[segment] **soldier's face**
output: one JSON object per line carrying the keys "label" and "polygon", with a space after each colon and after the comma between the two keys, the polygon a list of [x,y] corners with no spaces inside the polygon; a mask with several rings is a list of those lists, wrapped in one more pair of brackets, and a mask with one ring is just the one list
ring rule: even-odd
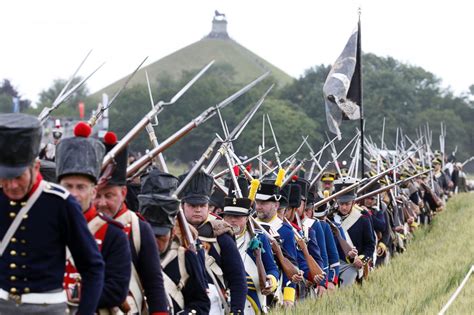
{"label": "soldier's face", "polygon": [[83,212],[87,211],[96,195],[96,191],[95,186],[91,180],[83,176],[77,175],[70,175],[62,178],[60,184],[64,187],[77,199],[81,206]]}
{"label": "soldier's face", "polygon": [[247,220],[247,216],[226,215],[224,217],[224,221],[225,221],[231,225],[235,234],[237,235],[243,232],[246,225]]}
{"label": "soldier's face", "polygon": [[265,201],[257,200],[256,203],[256,210],[257,216],[260,220],[265,221],[267,221],[271,219],[276,215],[278,208],[278,202],[272,201]]}
{"label": "soldier's face", "polygon": [[304,211],[306,206],[306,201],[302,200],[301,201],[300,205],[297,209],[297,212],[301,219],[304,215]]}
{"label": "soldier's face", "polygon": [[126,186],[107,186],[98,190],[93,202],[97,210],[98,211],[110,216],[113,218],[121,208],[127,194],[127,190]]}
{"label": "soldier's face", "polygon": [[350,202],[338,202],[339,209],[337,210],[341,213],[339,214],[345,215],[349,214],[351,212],[354,202],[352,201],[348,201]]}
{"label": "soldier's face", "polygon": [[194,226],[198,226],[206,220],[208,216],[209,210],[208,205],[207,203],[203,204],[190,204],[185,202],[184,204],[183,202],[183,208],[185,216],[187,220],[190,224]]}
{"label": "soldier's face", "polygon": [[364,201],[364,205],[367,207],[371,207],[375,205],[376,199],[375,197],[368,197],[370,198],[365,198]]}
{"label": "soldier's face", "polygon": [[40,162],[36,161],[34,165],[29,167],[20,175],[14,178],[9,179],[1,178],[0,183],[6,196],[10,199],[15,200],[20,200],[24,198],[30,191],[34,184],[40,167]]}
{"label": "soldier's face", "polygon": [[155,235],[156,242],[160,252],[160,254],[163,254],[167,249],[169,245],[171,238],[171,230],[165,235]]}
{"label": "soldier's face", "polygon": [[333,182],[331,181],[323,181],[322,187],[323,185],[323,190],[331,190],[333,186]]}

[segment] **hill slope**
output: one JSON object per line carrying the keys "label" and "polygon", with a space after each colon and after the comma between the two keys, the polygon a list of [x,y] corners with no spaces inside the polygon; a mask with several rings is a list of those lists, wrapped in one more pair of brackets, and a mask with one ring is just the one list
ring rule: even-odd
{"label": "hill slope", "polygon": [[[235,71],[234,79],[235,83],[247,83],[267,71],[271,71],[279,86],[283,86],[293,81],[293,78],[278,68],[231,39],[209,38],[203,38],[203,39],[181,49],[141,69],[136,75],[130,83],[130,85],[137,85],[146,84],[144,71],[147,70],[149,77],[153,80],[158,80],[163,76],[168,76],[176,80],[180,78],[183,71],[191,71],[200,69],[212,60],[216,60],[216,64],[230,64]],[[93,97],[105,93],[112,94],[122,85],[126,78],[123,78],[94,93]]]}

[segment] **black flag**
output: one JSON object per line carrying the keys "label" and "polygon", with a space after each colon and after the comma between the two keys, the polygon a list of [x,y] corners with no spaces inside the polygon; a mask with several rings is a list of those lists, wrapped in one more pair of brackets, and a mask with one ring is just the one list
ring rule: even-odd
{"label": "black flag", "polygon": [[357,29],[353,32],[341,54],[333,65],[324,85],[323,90],[325,101],[327,123],[330,131],[337,134],[340,139],[341,134],[339,128],[342,120],[354,120],[361,119],[362,115],[362,89],[361,66],[360,20]]}

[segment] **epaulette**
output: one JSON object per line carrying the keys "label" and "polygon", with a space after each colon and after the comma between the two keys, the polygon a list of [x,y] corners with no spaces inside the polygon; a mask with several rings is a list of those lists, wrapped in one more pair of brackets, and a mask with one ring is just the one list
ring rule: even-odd
{"label": "epaulette", "polygon": [[70,194],[70,192],[68,191],[63,187],[57,184],[49,182],[47,182],[43,190],[43,192],[53,194],[58,196],[65,200],[67,199]]}
{"label": "epaulette", "polygon": [[98,216],[109,224],[115,225],[116,226],[120,228],[120,229],[124,229],[126,227],[123,224],[115,220],[109,216],[101,212],[98,212]]}
{"label": "epaulette", "polygon": [[370,213],[365,209],[361,209],[360,212],[363,216],[370,216]]}

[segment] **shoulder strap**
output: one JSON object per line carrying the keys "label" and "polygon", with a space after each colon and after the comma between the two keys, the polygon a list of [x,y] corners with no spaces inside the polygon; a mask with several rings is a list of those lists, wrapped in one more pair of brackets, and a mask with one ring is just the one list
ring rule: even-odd
{"label": "shoulder strap", "polygon": [[47,183],[43,179],[37,188],[27,201],[25,205],[20,210],[18,214],[8,229],[4,236],[0,245],[0,257],[2,256],[5,250],[11,239],[16,232],[24,217],[29,211],[33,205],[37,200],[43,191]]}

